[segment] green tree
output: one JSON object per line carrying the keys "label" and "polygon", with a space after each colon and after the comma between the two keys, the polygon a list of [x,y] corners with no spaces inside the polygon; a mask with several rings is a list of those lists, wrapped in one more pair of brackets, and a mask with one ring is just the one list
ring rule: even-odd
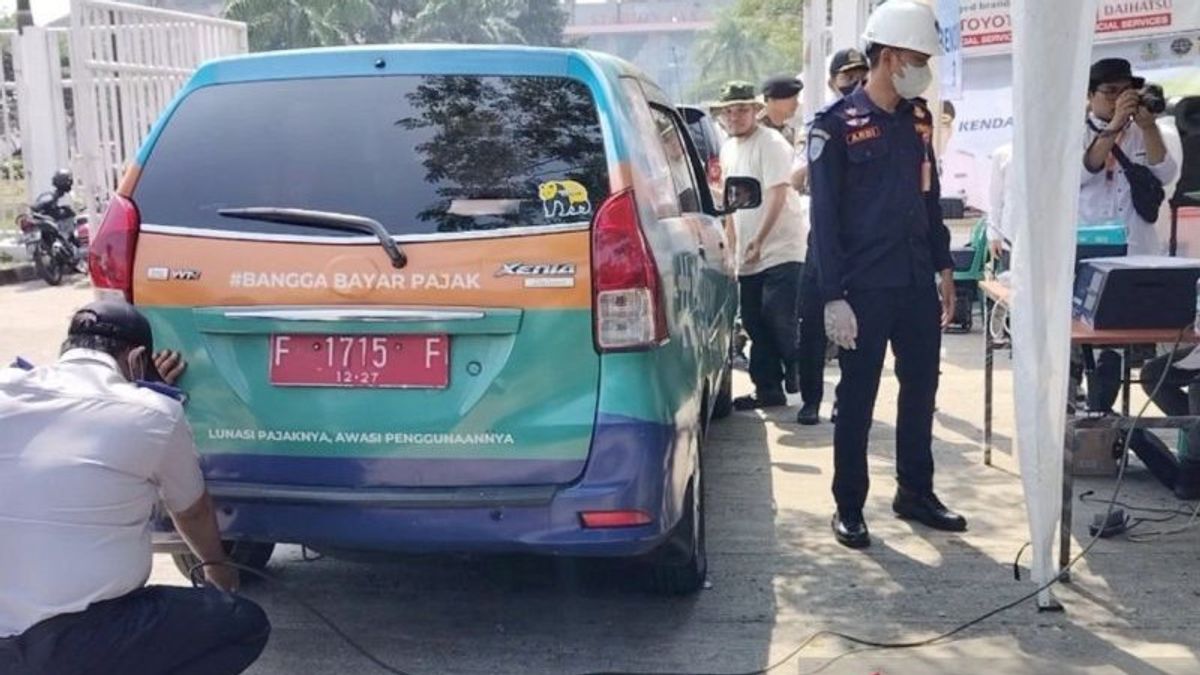
{"label": "green tree", "polygon": [[741,79],[757,82],[772,74],[798,73],[802,66],[803,32],[803,0],[739,0],[736,4],[720,14],[714,26],[701,35],[694,54],[701,65],[701,79],[692,93],[694,97],[703,99],[715,97],[722,83],[732,79]]}
{"label": "green tree", "polygon": [[696,56],[700,62],[701,78],[693,93],[694,97],[701,99],[715,98],[723,82],[734,79],[757,81],[761,79],[770,56],[768,48],[745,21],[729,13],[723,13],[712,28],[702,35],[695,48]]}
{"label": "green tree", "polygon": [[441,42],[477,44],[518,43],[524,41],[521,33],[514,23],[517,13],[516,3],[511,0],[430,0],[414,18],[406,38],[411,41],[422,42]]}
{"label": "green tree", "polygon": [[541,46],[562,46],[564,42],[564,30],[570,18],[567,10],[559,0],[524,0],[519,3],[518,13],[512,22],[521,34],[526,44]]}
{"label": "green tree", "polygon": [[225,9],[225,17],[245,22],[247,26],[250,50],[257,51],[348,44],[364,41],[369,26],[376,22],[376,9],[370,0],[230,0]]}
{"label": "green tree", "polygon": [[535,45],[561,45],[568,14],[558,0],[229,0],[224,13],[227,18],[247,22],[251,51],[350,44],[407,42],[498,43],[523,43]]}

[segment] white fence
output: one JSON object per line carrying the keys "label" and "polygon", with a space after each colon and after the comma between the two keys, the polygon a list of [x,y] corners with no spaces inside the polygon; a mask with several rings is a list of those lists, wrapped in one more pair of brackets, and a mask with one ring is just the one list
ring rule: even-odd
{"label": "white fence", "polygon": [[237,22],[99,0],[73,0],[70,33],[71,71],[75,96],[81,170],[92,202],[97,204],[115,189],[126,166],[134,159],[138,148],[158,116],[194,70],[202,61],[247,51],[246,24]]}
{"label": "white fence", "polygon": [[9,226],[33,195],[50,189],[49,178],[59,168],[70,168],[76,176],[75,198],[83,208],[96,212],[113,192],[156,119],[198,65],[207,60],[248,51],[245,23],[100,0],[71,0],[71,27],[50,29],[31,27],[20,33],[0,30],[0,173],[0,228]]}

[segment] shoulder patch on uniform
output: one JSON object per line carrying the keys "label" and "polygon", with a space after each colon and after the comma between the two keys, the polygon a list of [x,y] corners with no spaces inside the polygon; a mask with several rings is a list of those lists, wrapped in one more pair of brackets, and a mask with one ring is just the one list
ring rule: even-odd
{"label": "shoulder patch on uniform", "polygon": [[819,129],[813,129],[808,142],[808,157],[809,163],[815,163],[820,157],[829,138],[827,133]]}

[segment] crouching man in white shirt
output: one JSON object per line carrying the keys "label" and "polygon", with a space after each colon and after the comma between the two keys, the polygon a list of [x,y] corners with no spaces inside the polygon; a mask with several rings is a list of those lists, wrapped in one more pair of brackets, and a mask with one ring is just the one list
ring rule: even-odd
{"label": "crouching man in white shirt", "polygon": [[[149,323],[135,308],[119,301],[94,302],[73,315],[60,359],[53,365],[28,370],[14,367],[0,370],[0,577],[0,672],[13,675],[107,673],[224,675],[242,672],[259,656],[267,641],[271,627],[261,607],[234,593],[239,583],[236,569],[219,565],[226,560],[213,508],[204,484],[192,435],[179,401],[135,382],[162,378],[170,385],[185,366],[176,354],[162,351],[151,360],[153,344]],[[151,570],[150,514],[161,499],[193,553],[206,563],[204,588],[145,586]]]}

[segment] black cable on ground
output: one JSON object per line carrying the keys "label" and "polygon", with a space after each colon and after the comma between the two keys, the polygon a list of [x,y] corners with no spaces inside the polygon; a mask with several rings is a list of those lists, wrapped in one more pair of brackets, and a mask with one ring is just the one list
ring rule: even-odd
{"label": "black cable on ground", "polygon": [[[749,671],[719,673],[650,671],[595,671],[580,675],[766,675],[791,661],[819,637],[835,637],[869,649],[850,650],[832,658],[808,675],[819,673],[836,661],[852,654],[876,650],[912,649],[950,641],[961,633],[993,617],[1028,601],[1062,581],[1065,573],[1074,567],[1099,542],[1101,532],[1097,532],[1057,575],[1034,590],[968,621],[930,638],[907,641],[885,641],[868,639],[833,630],[823,630],[813,633],[785,656],[767,667]],[[243,571],[280,587],[287,596],[316,616],[358,653],[381,669],[393,675],[410,675],[384,662],[350,636],[333,621],[283,582],[265,572],[232,562],[205,563],[201,562],[189,568],[189,576],[194,585],[200,585],[195,572],[206,566],[223,565]],[[1128,452],[1132,433],[1126,433],[1117,477],[1111,498],[1105,501],[1107,509],[1103,522],[1108,521],[1117,505],[1128,465]],[[1139,409],[1130,430],[1135,429],[1164,383],[1175,355],[1181,343],[1186,327],[1180,330],[1163,372],[1145,404]],[[1200,502],[1186,525],[1173,531],[1151,533],[1142,537],[1163,536],[1184,531],[1200,523]]]}
{"label": "black cable on ground", "polygon": [[393,675],[410,675],[405,671],[390,665],[379,658],[353,638],[332,620],[306,600],[286,583],[258,569],[227,561],[210,563],[202,562],[192,566],[189,570],[189,578],[194,586],[199,586],[201,582],[197,577],[197,572],[207,566],[221,566],[230,567],[249,574],[277,586],[289,598],[306,609],[326,625],[348,645],[355,651],[382,670]]}
{"label": "black cable on ground", "polygon": [[[1144,512],[1151,513],[1172,514],[1167,518],[1162,521],[1162,522],[1178,516],[1190,516],[1193,512],[1176,507],[1160,507],[1142,506],[1121,501],[1112,502],[1118,507],[1123,508],[1132,512]],[[1079,495],[1079,501],[1082,503],[1092,503],[1107,504],[1109,500],[1091,498],[1095,494],[1095,490],[1089,490]]]}

